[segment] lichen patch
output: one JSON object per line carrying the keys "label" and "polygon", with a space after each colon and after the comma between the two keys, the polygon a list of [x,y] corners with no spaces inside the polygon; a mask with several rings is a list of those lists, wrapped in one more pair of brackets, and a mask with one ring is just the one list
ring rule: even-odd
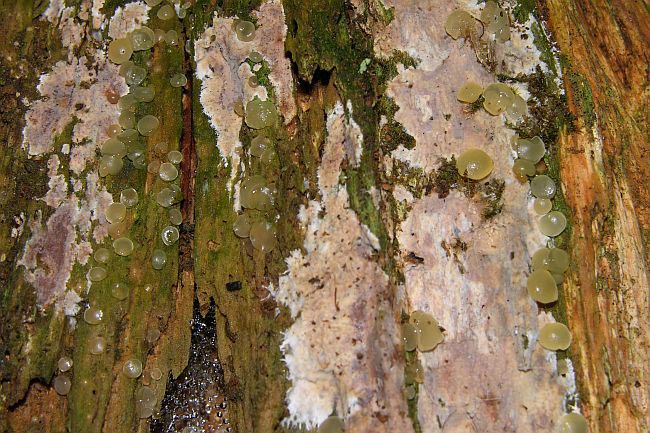
{"label": "lichen patch", "polygon": [[134,1],[136,2],[127,3],[124,7],[118,6],[115,10],[113,15],[110,20],[108,34],[113,39],[124,38],[128,33],[138,28],[147,23],[150,7],[142,1]]}

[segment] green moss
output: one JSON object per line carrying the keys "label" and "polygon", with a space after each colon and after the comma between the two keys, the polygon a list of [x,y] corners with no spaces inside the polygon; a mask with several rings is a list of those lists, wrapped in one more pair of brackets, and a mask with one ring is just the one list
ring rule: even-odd
{"label": "green moss", "polygon": [[408,149],[412,149],[416,145],[415,140],[406,130],[401,123],[397,122],[394,117],[399,108],[395,103],[393,99],[384,94],[379,103],[379,109],[381,114],[385,116],[386,122],[381,128],[379,136],[380,146],[384,154],[388,154],[401,145]]}
{"label": "green moss", "polygon": [[490,219],[501,213],[503,206],[503,201],[502,197],[505,187],[505,181],[501,179],[490,179],[490,180],[482,184],[478,187],[484,206],[482,215],[485,220]]}
{"label": "green moss", "polygon": [[540,51],[540,58],[547,66],[556,78],[560,72],[557,69],[555,57],[551,44],[546,33],[538,21],[535,21],[531,26],[531,32],[533,33],[534,41],[533,39],[534,44]]}
{"label": "green moss", "polygon": [[531,14],[535,11],[536,4],[535,0],[518,0],[513,10],[513,14],[516,21],[522,24],[526,22]]}
{"label": "green moss", "polygon": [[596,120],[596,111],[590,84],[583,76],[576,72],[571,72],[568,76],[568,80],[572,87],[575,100],[580,109],[582,115],[581,117],[585,122],[585,126],[589,129],[593,128]]}

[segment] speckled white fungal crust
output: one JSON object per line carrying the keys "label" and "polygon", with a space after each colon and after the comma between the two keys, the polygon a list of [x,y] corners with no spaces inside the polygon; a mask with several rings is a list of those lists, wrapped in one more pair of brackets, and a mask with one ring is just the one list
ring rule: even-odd
{"label": "speckled white fungal crust", "polygon": [[346,154],[345,144],[355,133],[354,129],[345,119],[340,102],[328,117],[327,126],[328,136],[318,174],[322,201],[312,201],[299,212],[305,233],[304,252],[295,249],[287,259],[288,272],[279,279],[279,286],[273,293],[277,300],[288,306],[296,321],[286,332],[282,346],[291,382],[287,397],[289,416],[284,422],[294,426],[316,427],[335,410],[345,419],[346,432],[412,432],[412,426],[407,417],[406,401],[402,398],[403,368],[396,353],[399,344],[397,323],[388,301],[390,294],[387,276],[371,257],[376,247],[366,234],[355,213],[350,209],[345,185],[339,185],[340,166]]}
{"label": "speckled white fungal crust", "polygon": [[[214,16],[212,26],[208,27],[195,43],[196,76],[202,81],[200,99],[204,111],[210,119],[211,126],[218,132],[217,146],[225,162],[237,168],[240,160],[239,153],[241,146],[238,138],[243,119],[233,111],[234,102],[241,101],[245,104],[256,96],[265,95],[266,91],[262,86],[253,87],[248,84],[248,79],[252,74],[248,65],[242,65],[252,50],[259,52],[268,63],[271,70],[269,78],[276,91],[277,99],[276,104],[286,124],[296,115],[296,108],[293,96],[293,82],[289,60],[284,56],[284,42],[286,35],[286,28],[282,4],[277,0],[273,0],[260,5],[260,10],[254,12],[258,19],[255,39],[251,42],[243,42],[238,40],[232,29],[233,18],[225,18]],[[237,175],[234,169],[231,173],[232,180]]]}
{"label": "speckled white fungal crust", "polygon": [[92,3],[91,13],[92,19],[92,28],[95,30],[99,30],[104,26],[104,22],[105,18],[101,11],[104,5],[105,0],[93,0]]}
{"label": "speckled white fungal crust", "polygon": [[142,1],[136,1],[127,4],[122,7],[117,7],[114,12],[113,16],[110,20],[108,34],[112,39],[124,38],[128,33],[147,23],[150,7]]}
{"label": "speckled white fungal crust", "polygon": [[68,57],[72,60],[74,51],[80,44],[86,34],[87,28],[86,22],[88,19],[90,5],[88,0],[83,1],[79,6],[78,14],[76,8],[71,6],[65,7],[65,2],[62,0],[50,0],[48,7],[42,17],[59,28],[62,40],[62,46],[68,48]]}

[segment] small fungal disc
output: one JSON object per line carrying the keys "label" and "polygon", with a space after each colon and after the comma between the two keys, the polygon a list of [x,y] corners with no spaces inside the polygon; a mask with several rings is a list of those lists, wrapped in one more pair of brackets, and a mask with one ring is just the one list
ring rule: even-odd
{"label": "small fungal disc", "polygon": [[527,290],[530,296],[537,302],[545,304],[551,303],[557,301],[558,297],[557,285],[552,275],[546,270],[541,269],[539,270],[534,270],[529,276],[527,280]]}
{"label": "small fungal disc", "polygon": [[127,208],[131,208],[137,205],[139,199],[137,191],[133,188],[127,188],[122,190],[120,194],[120,202]]}
{"label": "small fungal disc", "polygon": [[71,381],[67,375],[59,375],[54,378],[53,382],[53,386],[58,395],[67,395],[71,388]]}
{"label": "small fungal disc", "polygon": [[250,152],[251,156],[260,157],[265,150],[270,147],[271,143],[269,138],[259,135],[251,140]]}
{"label": "small fungal disc", "polygon": [[162,377],[162,370],[159,368],[156,367],[151,370],[150,375],[152,379],[157,381],[161,379]]}
{"label": "small fungal disc", "polygon": [[580,414],[574,412],[565,415],[561,418],[560,423],[560,429],[561,433],[588,433],[588,424],[585,418]]}
{"label": "small fungal disc", "polygon": [[555,183],[549,176],[545,175],[538,175],[533,178],[530,186],[532,195],[538,198],[552,199],[556,192],[556,187]]}
{"label": "small fungal disc", "polygon": [[95,325],[100,323],[102,321],[103,313],[101,309],[94,307],[88,307],[84,312],[83,317],[85,322],[91,325]]}
{"label": "small fungal disc", "polygon": [[130,378],[136,378],[140,376],[142,372],[142,362],[137,359],[130,359],[125,362],[122,370],[125,375]]}
{"label": "small fungal disc", "polygon": [[564,250],[557,248],[541,248],[532,255],[532,270],[543,269],[556,274],[562,274],[568,269],[570,262],[569,254]]}
{"label": "small fungal disc", "polygon": [[255,223],[251,226],[249,236],[253,247],[264,252],[268,252],[275,248],[277,242],[275,229],[269,222],[262,221]]}
{"label": "small fungal disc", "polygon": [[410,324],[413,325],[417,332],[417,346],[419,350],[423,352],[433,350],[437,345],[443,341],[444,337],[436,320],[430,314],[420,311],[414,311],[410,317]]}
{"label": "small fungal disc", "polygon": [[236,236],[243,238],[248,238],[249,236],[251,226],[252,222],[248,214],[243,214],[238,216],[233,224],[233,230]]}
{"label": "small fungal disc", "polygon": [[417,345],[418,336],[418,332],[416,328],[410,323],[405,323],[401,325],[401,333],[404,345],[405,351],[412,351],[416,349]]}
{"label": "small fungal disc", "polygon": [[93,257],[97,263],[107,263],[110,258],[110,252],[108,249],[104,248],[99,248],[94,252]]}
{"label": "small fungal disc", "polygon": [[241,100],[238,100],[233,103],[233,111],[240,117],[244,117],[244,108],[243,104]]}
{"label": "small fungal disc", "polygon": [[151,387],[143,386],[136,391],[135,396],[135,403],[137,415],[141,418],[147,418],[153,415],[153,411],[155,407],[156,403],[155,393]]}
{"label": "small fungal disc", "polygon": [[562,233],[566,227],[567,223],[566,217],[562,213],[558,211],[552,211],[547,214],[543,216],[539,219],[539,228],[542,233],[543,234],[550,237],[555,237]]}
{"label": "small fungal disc", "polygon": [[159,249],[157,249],[153,251],[152,256],[151,263],[152,261],[152,266],[155,270],[159,270],[163,269],[166,263],[167,259],[166,253]]}
{"label": "small fungal disc", "polygon": [[550,199],[544,198],[536,198],[533,202],[533,208],[535,212],[539,215],[544,215],[551,211],[552,207],[552,202]]}
{"label": "small fungal disc", "polygon": [[111,155],[124,156],[126,153],[126,145],[116,138],[110,138],[102,144],[101,151],[102,155]]}
{"label": "small fungal disc", "polygon": [[154,30],[154,39],[155,43],[158,43],[165,42],[165,40],[166,32],[163,30],[158,28]]}
{"label": "small fungal disc", "polygon": [[134,86],[138,85],[143,82],[146,77],[147,73],[146,69],[137,65],[133,65],[125,71],[125,80],[128,86]]}
{"label": "small fungal disc", "polygon": [[185,86],[187,82],[187,77],[183,74],[179,73],[172,76],[169,81],[171,86],[176,88]]}
{"label": "small fungal disc", "polygon": [[122,157],[117,156],[113,155],[106,155],[101,158],[99,166],[99,175],[102,177],[109,175],[115,176],[121,172],[124,163]]}
{"label": "small fungal disc", "polygon": [[183,161],[183,156],[181,152],[176,150],[172,150],[167,154],[167,158],[170,163],[174,164],[178,164]]}
{"label": "small fungal disc", "polygon": [[129,290],[128,286],[124,283],[120,282],[115,282],[111,287],[111,294],[114,298],[118,300],[122,300],[126,299],[129,294]]}
{"label": "small fungal disc", "polygon": [[485,5],[485,6],[481,12],[480,17],[480,21],[486,24],[488,24],[496,19],[499,13],[500,7],[496,2],[492,0],[488,0]]}
{"label": "small fungal disc", "polygon": [[106,347],[106,339],[100,336],[95,336],[97,337],[92,337],[89,341],[89,350],[91,354],[93,354],[97,355],[103,353]]}
{"label": "small fungal disc", "polygon": [[171,224],[176,225],[180,225],[182,222],[182,214],[180,210],[175,208],[173,208],[168,210],[168,217]]}
{"label": "small fungal disc", "polygon": [[140,102],[150,102],[154,100],[155,94],[155,90],[150,86],[145,87],[137,86],[132,92],[135,99]]}
{"label": "small fungal disc", "polygon": [[131,239],[124,237],[117,238],[113,242],[113,246],[115,253],[121,256],[127,256],[132,253],[134,249],[134,245]]}
{"label": "small fungal disc", "polygon": [[255,175],[245,179],[241,184],[240,193],[240,203],[244,208],[257,209],[263,208],[271,204],[271,198],[267,192],[269,192],[266,182],[266,179],[260,175]]}
{"label": "small fungal disc", "polygon": [[342,433],[344,430],[344,422],[340,417],[332,415],[328,417],[325,421],[322,422],[318,428],[318,433]]}
{"label": "small fungal disc", "polygon": [[450,14],[445,23],[445,31],[454,40],[468,35],[470,31],[474,28],[475,22],[474,18],[467,12],[463,10],[456,10]]}
{"label": "small fungal disc", "polygon": [[568,328],[563,323],[546,323],[540,330],[538,340],[541,346],[548,350],[556,351],[559,350],[566,350],[570,345],[572,337]]}
{"label": "small fungal disc", "polygon": [[100,267],[93,267],[89,270],[88,274],[88,278],[93,282],[97,282],[101,281],[106,278],[107,274],[107,272],[104,268]]}
{"label": "small fungal disc", "polygon": [[478,100],[483,92],[483,87],[479,84],[472,81],[468,81],[461,87],[457,94],[457,98],[460,102],[467,103],[472,103]]}
{"label": "small fungal disc", "polygon": [[162,180],[167,181],[172,181],[178,177],[178,170],[172,163],[166,162],[160,165],[159,171],[159,175]]}
{"label": "small fungal disc", "polygon": [[252,22],[243,20],[238,20],[235,24],[234,28],[238,39],[244,42],[248,42],[252,41],[255,37],[255,26]]}
{"label": "small fungal disc", "polygon": [[268,100],[264,101],[256,98],[247,103],[245,117],[245,121],[248,126],[254,129],[261,129],[265,127],[273,126],[277,123],[278,117],[277,111],[272,101]]}
{"label": "small fungal disc", "polygon": [[127,128],[118,135],[117,138],[128,146],[137,143],[137,142],[139,138],[139,134],[136,130],[131,128]]}
{"label": "small fungal disc", "polygon": [[260,160],[262,163],[267,165],[272,163],[274,160],[276,155],[274,150],[270,148],[267,148],[260,156]]}
{"label": "small fungal disc", "polygon": [[534,176],[536,171],[534,163],[526,159],[518,158],[513,162],[513,172],[517,178],[523,181],[527,180],[529,176]]}
{"label": "small fungal disc", "polygon": [[118,64],[122,64],[129,60],[133,52],[133,47],[131,41],[128,39],[124,38],[114,40],[109,44],[108,55],[109,60],[114,63]]}
{"label": "small fungal disc", "polygon": [[126,206],[122,203],[118,202],[114,202],[109,205],[106,210],[105,213],[106,220],[110,223],[116,223],[121,221],[125,218],[126,214]]}
{"label": "small fungal disc", "polygon": [[157,13],[157,17],[162,20],[167,20],[172,19],[175,15],[175,13],[173,7],[169,5],[164,5],[162,6],[161,6]]}
{"label": "small fungal disc", "polygon": [[65,372],[69,371],[72,367],[73,365],[73,361],[70,357],[64,356],[58,360],[58,361],[57,365],[60,372]]}
{"label": "small fungal disc", "polygon": [[162,230],[161,235],[162,239],[165,244],[169,246],[175,243],[179,238],[179,233],[178,229],[174,226],[167,226]]}
{"label": "small fungal disc", "polygon": [[539,137],[535,137],[531,139],[517,139],[516,151],[519,157],[530,161],[534,164],[538,163],[543,157],[546,151],[544,144]]}
{"label": "small fungal disc", "polygon": [[120,65],[118,72],[119,75],[123,77],[125,76],[127,70],[133,65],[134,65],[134,62],[130,60],[127,60]]}
{"label": "small fungal disc", "polygon": [[129,93],[121,97],[118,102],[118,108],[123,111],[131,109],[137,102],[134,95]]}
{"label": "small fungal disc", "polygon": [[134,51],[148,50],[153,47],[155,35],[151,29],[147,28],[141,28],[135,30],[131,32],[130,37]]}
{"label": "small fungal disc", "polygon": [[112,239],[117,239],[123,237],[127,235],[130,228],[130,224],[125,220],[119,223],[109,224],[108,232]]}
{"label": "small fungal disc", "polygon": [[170,30],[165,33],[165,42],[171,46],[177,46],[178,44],[178,33],[174,30]]}
{"label": "small fungal disc", "polygon": [[155,159],[149,163],[147,167],[147,171],[150,173],[154,174],[158,174],[160,169],[161,162],[159,160]]}
{"label": "small fungal disc", "polygon": [[163,207],[170,207],[174,203],[175,199],[175,195],[173,191],[169,188],[164,188],[159,192],[158,192],[156,196],[156,200],[159,205]]}
{"label": "small fungal disc", "polygon": [[256,63],[260,63],[263,61],[263,57],[259,52],[255,51],[251,51],[248,57],[251,62]]}
{"label": "small fungal disc", "polygon": [[162,0],[145,0],[145,2],[148,6],[152,7],[156,6],[162,2]]}
{"label": "small fungal disc", "polygon": [[138,121],[137,125],[137,129],[141,135],[146,136],[150,135],[158,128],[160,123],[157,117],[150,115],[145,115]]}
{"label": "small fungal disc", "polygon": [[505,111],[512,102],[514,95],[513,91],[507,85],[500,83],[494,83],[487,86],[483,92],[484,101],[483,106],[488,113],[492,115],[497,115]]}
{"label": "small fungal disc", "polygon": [[461,154],[456,161],[456,167],[459,174],[474,180],[479,180],[488,176],[492,171],[494,165],[492,159],[482,150],[474,148],[466,151]]}
{"label": "small fungal disc", "polygon": [[121,129],[120,125],[114,124],[112,125],[110,125],[107,129],[107,135],[112,138],[117,136],[118,134],[122,132],[122,127]]}
{"label": "small fungal disc", "polygon": [[527,113],[527,104],[525,100],[520,96],[515,94],[511,100],[511,104],[506,107],[506,113],[509,118],[516,122],[523,120],[523,116]]}
{"label": "small fungal disc", "polygon": [[129,129],[134,127],[135,125],[135,114],[132,112],[128,111],[125,111],[121,112],[118,118],[118,122],[121,127],[125,129]]}

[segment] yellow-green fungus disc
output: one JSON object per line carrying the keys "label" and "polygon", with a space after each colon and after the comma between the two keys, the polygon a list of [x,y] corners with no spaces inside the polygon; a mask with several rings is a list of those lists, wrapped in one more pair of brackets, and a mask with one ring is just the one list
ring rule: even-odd
{"label": "yellow-green fungus disc", "polygon": [[138,121],[137,125],[137,129],[141,135],[146,136],[150,135],[159,127],[160,123],[157,117],[150,115],[145,115]]}
{"label": "yellow-green fungus disc", "polygon": [[178,12],[178,18],[183,19],[185,18],[187,14],[187,10],[185,9],[180,9]]}
{"label": "yellow-green fungus disc", "polygon": [[552,275],[546,270],[540,269],[538,270],[534,270],[529,276],[527,280],[527,290],[532,299],[533,299],[537,302],[545,304],[551,303],[557,301],[558,295],[557,285]]}
{"label": "yellow-green fungus disc", "polygon": [[547,214],[539,218],[539,228],[542,233],[543,234],[550,237],[555,237],[562,233],[566,227],[567,223],[566,217],[562,213],[558,211],[552,211]]}
{"label": "yellow-green fungus disc", "polygon": [[532,266],[533,270],[542,269],[546,270],[553,274],[561,274],[568,269],[570,262],[570,256],[566,251],[558,248],[541,248],[532,255]]}
{"label": "yellow-green fungus disc", "polygon": [[112,138],[116,138],[118,134],[122,133],[122,128],[121,126],[117,124],[113,124],[108,127],[107,131],[107,135]]}
{"label": "yellow-green fungus disc", "polygon": [[263,57],[259,52],[255,51],[251,51],[248,57],[251,62],[256,63],[260,63],[263,61]]}
{"label": "yellow-green fungus disc", "polygon": [[111,257],[111,252],[105,248],[97,248],[97,249],[93,255],[93,257],[97,263],[106,263]]}
{"label": "yellow-green fungus disc", "polygon": [[545,175],[536,175],[531,181],[530,187],[532,195],[538,198],[552,199],[556,192],[556,187],[555,183],[549,176]]}
{"label": "yellow-green fungus disc", "polygon": [[244,108],[243,104],[241,100],[236,100],[233,104],[233,110],[237,116],[238,115],[240,117],[244,117]]}
{"label": "yellow-green fungus disc", "polygon": [[588,433],[589,429],[588,424],[585,418],[580,414],[574,412],[565,415],[561,418],[560,423],[560,433]]}
{"label": "yellow-green fungus disc", "polygon": [[129,128],[121,132],[117,137],[117,138],[128,146],[134,144],[138,141],[139,137],[138,133],[135,129]]}
{"label": "yellow-green fungus disc", "polygon": [[483,87],[479,84],[472,81],[468,81],[461,87],[457,94],[457,98],[460,102],[467,103],[472,103],[478,100],[483,92]]}
{"label": "yellow-green fungus disc", "polygon": [[183,161],[183,156],[181,152],[176,150],[171,150],[173,151],[168,152],[167,157],[168,161],[173,164],[178,164]]}
{"label": "yellow-green fungus disc", "polygon": [[406,351],[411,351],[415,350],[417,346],[418,336],[418,332],[415,327],[410,323],[405,323],[401,325],[401,333],[404,346]]}
{"label": "yellow-green fungus disc", "polygon": [[109,224],[108,228],[108,232],[112,239],[116,239],[127,235],[130,228],[130,224],[124,219],[122,222]]}
{"label": "yellow-green fungus disc", "polygon": [[137,191],[133,188],[127,188],[122,190],[120,194],[120,202],[125,205],[126,208],[131,208],[137,205],[139,199]]}
{"label": "yellow-green fungus disc", "polygon": [[85,322],[91,325],[96,325],[101,323],[103,317],[103,313],[101,309],[94,307],[89,307],[84,311],[83,318]]}
{"label": "yellow-green fungus disc", "polygon": [[113,155],[124,156],[126,153],[126,145],[116,138],[111,138],[104,142],[101,148],[101,153],[104,155]]}
{"label": "yellow-green fungus disc", "polygon": [[111,287],[111,296],[118,300],[123,300],[127,298],[129,294],[129,288],[125,283],[121,282],[115,282]]}
{"label": "yellow-green fungus disc", "polygon": [[253,222],[248,214],[242,214],[238,215],[233,224],[233,230],[236,236],[243,238],[248,238],[250,233],[251,226]]}
{"label": "yellow-green fungus disc", "polygon": [[134,65],[134,62],[130,60],[127,60],[120,65],[118,72],[120,76],[125,77],[126,73],[126,72],[130,67]]}
{"label": "yellow-green fungus disc", "polygon": [[541,346],[548,350],[554,351],[561,350],[566,350],[570,345],[572,337],[568,328],[563,323],[548,323],[541,328],[539,332],[538,340]]}
{"label": "yellow-green fungus disc", "polygon": [[154,159],[149,163],[147,167],[147,171],[152,174],[158,174],[160,169],[161,161]]}
{"label": "yellow-green fungus disc", "polygon": [[251,140],[250,152],[251,156],[260,157],[265,150],[270,147],[271,143],[269,138],[259,135]]}
{"label": "yellow-green fungus disc", "polygon": [[97,282],[101,281],[106,278],[107,274],[107,272],[104,268],[100,267],[93,267],[89,270],[88,274],[88,278],[93,282]]}
{"label": "yellow-green fungus disc", "polygon": [[263,199],[261,190],[266,187],[266,179],[260,175],[254,175],[243,180],[240,189],[240,202],[243,207],[253,209],[257,207],[261,200]]}
{"label": "yellow-green fungus disc", "polygon": [[[135,98],[132,94],[129,93],[121,97],[118,102],[118,108],[123,111],[125,111],[129,110],[134,107],[134,106],[137,102]],[[124,128],[127,129],[129,128]]]}
{"label": "yellow-green fungus disc", "polygon": [[278,118],[277,111],[272,101],[268,100],[263,101],[257,98],[256,98],[246,104],[245,121],[248,126],[254,129],[260,129],[276,125]]}
{"label": "yellow-green fungus disc", "polygon": [[175,12],[172,6],[168,5],[164,5],[162,6],[161,6],[157,13],[157,17],[162,20],[167,20],[171,19],[175,16]]}
{"label": "yellow-green fungus disc", "polygon": [[456,161],[456,167],[459,174],[474,180],[479,180],[488,176],[492,171],[494,165],[492,160],[488,154],[479,149],[474,148],[466,151],[461,154]]}
{"label": "yellow-green fungus disc", "polygon": [[58,360],[57,365],[60,372],[66,372],[70,370],[73,366],[73,359],[67,356],[63,356]]}
{"label": "yellow-green fungus disc", "polygon": [[254,248],[264,252],[268,252],[274,249],[277,243],[275,226],[265,221],[260,221],[251,225],[249,236],[251,242]]}
{"label": "yellow-green fungus disc", "polygon": [[133,52],[133,48],[132,44],[130,40],[125,38],[121,38],[112,41],[109,45],[108,53],[108,57],[110,61],[117,64],[121,64],[129,60]]}
{"label": "yellow-green fungus disc", "polygon": [[106,155],[101,158],[99,166],[99,174],[102,178],[108,175],[112,175],[114,176],[120,173],[123,167],[123,161],[121,157],[113,155]]}
{"label": "yellow-green fungus disc", "polygon": [[444,27],[447,34],[453,39],[457,39],[461,37],[466,37],[475,26],[475,19],[467,12],[463,10],[457,10],[452,12],[447,19]]}
{"label": "yellow-green fungus disc", "polygon": [[136,391],[135,396],[135,409],[138,417],[142,419],[147,418],[153,415],[154,409],[157,402],[156,401],[155,393],[151,387],[143,386]]}
{"label": "yellow-green fungus disc", "polygon": [[252,22],[243,20],[238,20],[235,24],[235,32],[239,40],[244,42],[248,42],[252,41],[255,37],[255,26]]}
{"label": "yellow-green fungus disc", "polygon": [[167,181],[171,181],[175,180],[178,176],[178,170],[173,164],[168,162],[165,162],[160,165],[159,171],[159,175],[162,180]]}
{"label": "yellow-green fungus disc", "polygon": [[340,417],[332,415],[330,416],[321,423],[318,428],[318,433],[343,433],[344,429],[344,422]]}
{"label": "yellow-green fungus disc", "polygon": [[155,37],[154,33],[151,29],[147,28],[141,28],[135,30],[131,32],[130,37],[134,51],[150,50],[153,46]]}
{"label": "yellow-green fungus disc", "polygon": [[89,339],[89,349],[90,353],[96,355],[100,354],[104,352],[106,348],[106,340],[104,337],[98,336],[94,336]]}
{"label": "yellow-green fungus disc", "polygon": [[263,164],[267,165],[272,164],[272,163],[275,159],[276,154],[274,150],[271,148],[267,148],[260,156],[260,161]]}
{"label": "yellow-green fungus disc", "polygon": [[535,212],[539,215],[544,215],[551,211],[552,207],[552,202],[550,199],[544,198],[535,198],[533,202],[533,208]]}
{"label": "yellow-green fungus disc", "polygon": [[416,385],[412,384],[411,384],[405,387],[405,393],[408,400],[413,400],[416,396]]}
{"label": "yellow-green fungus disc", "polygon": [[160,43],[165,42],[166,38],[166,31],[159,28],[158,28],[154,30],[154,39],[155,43]]}
{"label": "yellow-green fungus disc", "polygon": [[501,8],[499,6],[494,0],[488,0],[485,4],[485,6],[481,12],[479,20],[483,22],[483,23],[488,24],[495,20],[499,14]]}
{"label": "yellow-green fungus disc", "polygon": [[544,144],[539,137],[535,137],[531,139],[518,139],[517,142],[516,151],[519,157],[531,161],[534,165],[541,160],[546,152]]}
{"label": "yellow-green fungus disc", "polygon": [[134,127],[135,125],[135,114],[130,111],[126,110],[121,112],[118,118],[118,122],[122,128],[126,129],[130,129]]}
{"label": "yellow-green fungus disc", "polygon": [[157,381],[161,379],[162,377],[162,370],[159,368],[156,367],[151,370],[150,375],[152,379]]}
{"label": "yellow-green fungus disc", "polygon": [[121,256],[127,256],[132,253],[134,249],[134,245],[131,239],[124,237],[117,238],[113,242],[113,246],[115,253]]}
{"label": "yellow-green fungus disc", "polygon": [[432,350],[443,341],[444,337],[436,320],[430,314],[420,311],[414,311],[410,317],[410,324],[413,325],[416,331],[417,339],[417,348],[423,352]]}
{"label": "yellow-green fungus disc", "polygon": [[71,388],[71,381],[67,375],[60,374],[56,376],[53,381],[53,386],[58,395],[67,395]]}
{"label": "yellow-green fungus disc", "polygon": [[161,237],[164,243],[169,246],[175,243],[179,238],[179,233],[178,229],[174,226],[168,226],[163,229],[161,233]]}
{"label": "yellow-green fungus disc", "polygon": [[130,359],[125,362],[122,370],[125,375],[130,378],[134,379],[140,376],[142,372],[142,362],[137,359]]}
{"label": "yellow-green fungus disc", "polygon": [[187,81],[187,79],[185,75],[180,73],[177,73],[170,78],[170,85],[173,87],[182,87],[186,85]]}
{"label": "yellow-green fungus disc", "polygon": [[165,41],[168,45],[173,46],[177,46],[179,42],[178,41],[178,33],[174,30],[170,30],[166,32],[165,37]]}
{"label": "yellow-green fungus disc", "polygon": [[563,274],[559,273],[561,274],[555,273],[551,273],[557,285],[561,284],[563,282],[564,278]]}
{"label": "yellow-green fungus disc", "polygon": [[169,188],[163,188],[156,196],[156,200],[159,205],[163,207],[169,207],[174,203],[175,199],[175,195],[173,191]]}
{"label": "yellow-green fungus disc", "polygon": [[155,270],[162,270],[165,265],[167,261],[167,257],[165,252],[159,249],[155,249],[152,254],[152,260],[151,258],[152,266]]}
{"label": "yellow-green fungus disc", "polygon": [[146,77],[147,73],[146,69],[137,65],[133,65],[125,71],[125,80],[128,86],[134,86],[138,85],[143,82]]}
{"label": "yellow-green fungus disc", "polygon": [[483,105],[484,109],[491,115],[498,115],[507,109],[509,105],[511,105],[514,95],[512,89],[508,86],[502,83],[493,83],[488,85],[483,92],[483,96],[484,100]]}
{"label": "yellow-green fungus disc", "polygon": [[162,0],[145,0],[145,2],[148,6],[152,7],[156,6],[162,2]]}
{"label": "yellow-green fungus disc", "polygon": [[168,212],[168,217],[171,224],[176,225],[180,225],[182,222],[182,214],[180,210],[175,208],[171,208]]}
{"label": "yellow-green fungus disc", "polygon": [[143,87],[139,86],[132,90],[132,93],[136,100],[140,102],[152,102],[155,96],[155,91],[151,86]]}
{"label": "yellow-green fungus disc", "polygon": [[106,210],[105,213],[106,220],[110,223],[116,223],[121,221],[125,218],[126,214],[126,206],[122,203],[118,202],[114,202],[109,205]]}
{"label": "yellow-green fungus disc", "polygon": [[512,170],[516,177],[522,181],[528,180],[528,177],[535,175],[536,171],[534,163],[526,159],[518,158],[514,161]]}
{"label": "yellow-green fungus disc", "polygon": [[523,116],[527,113],[527,103],[521,96],[514,94],[510,104],[506,108],[506,113],[509,118],[516,122],[523,120]]}

